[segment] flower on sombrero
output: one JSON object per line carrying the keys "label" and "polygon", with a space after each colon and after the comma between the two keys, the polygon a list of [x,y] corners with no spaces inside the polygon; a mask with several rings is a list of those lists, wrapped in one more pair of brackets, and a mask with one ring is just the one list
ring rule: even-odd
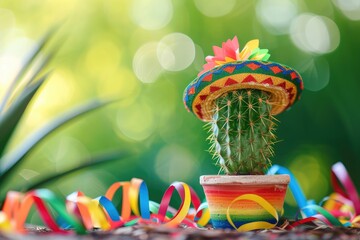
{"label": "flower on sombrero", "polygon": [[239,50],[239,43],[236,35],[232,40],[228,39],[227,41],[222,43],[222,47],[214,46],[213,47],[214,56],[207,56],[205,59],[207,63],[203,65],[203,70],[197,75],[199,76],[217,66],[220,66],[227,63],[236,61],[255,60],[267,61],[271,55],[268,53],[268,49],[259,49],[259,40],[257,39],[252,40],[246,43],[244,47],[240,53]]}

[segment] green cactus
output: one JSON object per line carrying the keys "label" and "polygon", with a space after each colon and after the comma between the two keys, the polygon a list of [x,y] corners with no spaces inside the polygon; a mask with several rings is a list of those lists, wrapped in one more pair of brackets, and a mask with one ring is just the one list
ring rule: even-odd
{"label": "green cactus", "polygon": [[275,119],[271,113],[270,95],[265,91],[249,89],[241,89],[224,94],[215,100],[215,111],[211,123],[211,129],[212,133],[209,138],[212,144],[211,151],[217,160],[217,163],[224,172],[231,175],[256,174],[264,174],[271,164],[270,159],[274,153],[272,147],[276,139],[274,132],[276,124]]}
{"label": "green cactus", "polygon": [[276,125],[274,115],[281,113],[297,102],[304,87],[301,77],[297,71],[283,64],[268,61],[270,56],[267,49],[259,49],[259,39],[254,39],[245,44],[244,48],[240,52],[237,36],[222,43],[221,47],[213,46],[214,56],[207,56],[203,69],[195,80],[189,84],[184,93],[184,103],[187,110],[195,114],[200,120],[208,122],[212,133],[209,138],[212,144],[210,150],[216,159],[221,171],[230,175],[255,175],[265,174],[271,163],[270,159],[274,154],[272,147],[277,139],[274,133]]}

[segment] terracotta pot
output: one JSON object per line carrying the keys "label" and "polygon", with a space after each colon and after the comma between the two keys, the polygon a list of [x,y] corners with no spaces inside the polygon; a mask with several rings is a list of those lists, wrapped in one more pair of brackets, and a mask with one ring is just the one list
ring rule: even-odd
{"label": "terracotta pot", "polygon": [[[200,183],[203,187],[209,207],[212,225],[216,228],[234,228],[238,229],[241,226],[249,225],[254,222],[263,222],[263,224],[252,226],[252,229],[261,228],[272,228],[277,221],[275,215],[280,216],[283,206],[285,196],[290,177],[287,175],[242,175],[238,176],[218,175],[206,175],[200,177]],[[272,205],[272,214],[269,210]],[[253,197],[259,200],[259,201],[250,198]],[[263,199],[261,204],[259,199]]]}

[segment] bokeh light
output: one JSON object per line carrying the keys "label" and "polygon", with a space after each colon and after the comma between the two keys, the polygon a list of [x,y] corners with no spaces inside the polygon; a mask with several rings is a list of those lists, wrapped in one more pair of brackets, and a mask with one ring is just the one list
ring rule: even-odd
{"label": "bokeh light", "polygon": [[[121,57],[121,52],[118,45],[113,41],[110,40],[110,38],[102,38],[94,40],[89,50],[86,54],[84,62],[88,72],[95,77],[102,77],[103,73],[107,73],[112,74],[118,67]],[[101,65],[100,63],[101,60]]]}
{"label": "bokeh light", "polygon": [[203,50],[200,45],[195,44],[195,56],[193,64],[196,71],[197,70],[199,73],[203,68],[204,63],[205,65],[205,60],[204,62],[205,56]]}
{"label": "bokeh light", "polygon": [[135,23],[141,27],[148,30],[155,30],[160,29],[166,26],[170,21],[172,17],[173,13],[173,6],[171,0],[133,0],[132,3],[131,16]]}
{"label": "bokeh light", "polygon": [[20,58],[16,57],[13,55],[9,55],[3,54],[0,58],[0,71],[2,76],[0,79],[0,85],[1,87],[0,94],[3,95],[8,84],[8,79],[13,79],[20,68],[22,62]]}
{"label": "bokeh light", "polygon": [[261,0],[257,2],[256,11],[257,17],[265,28],[266,30],[274,34],[285,34],[289,32],[291,22],[296,16],[298,12],[298,6],[296,1],[292,0]]}
{"label": "bokeh light", "polygon": [[189,180],[192,176],[197,170],[198,165],[194,156],[187,149],[182,147],[178,145],[172,145],[170,144],[160,149],[156,157],[155,164],[155,171],[158,177],[166,183],[171,183],[174,181],[184,181]]}
{"label": "bokeh light", "polygon": [[158,42],[151,42],[145,44],[138,49],[133,59],[133,70],[136,75],[138,79],[144,83],[151,83],[157,80],[160,75],[162,71],[162,68],[158,60],[157,53]]}
{"label": "bokeh light", "polygon": [[338,28],[336,24],[329,18],[308,13],[300,14],[291,24],[290,29],[290,35],[291,39],[296,46],[303,51],[318,54],[322,54],[331,52],[335,50],[338,46],[340,42],[340,33]]}
{"label": "bokeh light", "polygon": [[66,186],[72,186],[72,192],[79,191],[79,188],[85,194],[90,197],[95,198],[99,196],[99,193],[105,193],[108,187],[104,182],[103,179],[110,179],[114,180],[114,176],[104,170],[98,169],[93,172],[85,171],[78,173],[79,177],[75,178],[71,175],[55,183],[59,192],[66,196],[70,193],[63,190],[68,188]]}
{"label": "bokeh light", "polygon": [[360,20],[360,1],[356,0],[333,0],[333,2],[341,11],[348,19],[356,21]]}
{"label": "bokeh light", "polygon": [[159,61],[161,65],[165,70],[172,71],[179,71],[183,70],[192,64],[195,57],[195,46],[191,38],[184,34],[180,33],[172,33],[162,38],[158,46],[157,50],[157,54]]}
{"label": "bokeh light", "polygon": [[206,16],[211,17],[220,17],[225,15],[229,13],[234,9],[236,4],[236,0],[225,0],[221,1],[215,0],[195,0],[195,5],[200,12]]}
{"label": "bokeh light", "polygon": [[[328,174],[329,170],[325,168],[326,164],[326,159],[321,158],[321,155],[313,152],[313,154],[308,154],[304,153],[297,156],[291,161],[289,168],[296,178],[301,185],[303,191],[305,195],[309,200],[312,199],[319,201],[326,195],[329,189],[330,184]],[[292,198],[287,198],[286,201],[291,205],[295,205]]]}
{"label": "bokeh light", "polygon": [[75,90],[75,80],[72,72],[66,69],[62,69],[53,73],[51,80],[47,81],[44,85],[46,91],[42,91],[39,95],[36,102],[35,101],[31,107],[37,114],[28,119],[26,123],[33,127],[41,123],[45,123],[46,119],[55,114],[59,112],[55,110],[61,107],[70,105],[73,101],[73,97],[76,97]]}
{"label": "bokeh light", "polygon": [[138,141],[142,141],[149,137],[153,133],[155,129],[155,117],[152,109],[147,103],[143,101],[139,101],[131,105],[122,108],[118,111],[117,115],[117,119],[116,132],[120,133],[120,137],[124,136],[132,140]]}
{"label": "bokeh light", "polygon": [[27,181],[28,181],[34,177],[38,176],[39,174],[40,176],[40,173],[31,169],[28,169],[24,168],[19,171],[19,176],[20,176],[26,180]]}
{"label": "bokeh light", "polygon": [[[87,159],[90,155],[89,151],[84,143],[73,137],[64,135],[59,138],[61,139],[56,139],[50,140],[48,145],[42,150],[45,158],[54,166],[56,171],[60,171],[63,169],[70,169],[73,165],[74,161],[81,159]],[[56,147],[54,152],[47,151],[49,147],[53,148]]]}
{"label": "bokeh light", "polygon": [[312,91],[319,91],[324,88],[329,84],[330,78],[330,68],[328,63],[327,60],[321,57],[317,57],[312,59],[308,59],[302,66],[298,68],[302,76],[304,83],[305,90],[306,89]]}
{"label": "bokeh light", "polygon": [[99,96],[108,97],[106,98],[112,97],[116,99],[120,99],[128,101],[134,101],[137,97],[139,93],[141,88],[141,84],[138,80],[135,75],[130,69],[122,67],[117,67],[115,72],[105,72],[103,81],[99,81],[97,85],[98,85],[97,90]]}
{"label": "bokeh light", "polygon": [[[334,0],[330,1],[266,0],[251,1],[243,0],[205,0],[183,1],[168,0],[100,1],[95,0],[81,1],[65,0],[60,7],[58,2],[51,0],[28,0],[21,4],[12,0],[2,0],[0,10],[0,99],[39,39],[53,26],[62,23],[53,40],[40,54],[41,59],[51,50],[54,43],[64,40],[47,70],[53,70],[49,78],[36,94],[14,134],[13,138],[6,151],[10,152],[22,143],[28,136],[72,108],[93,99],[117,99],[121,100],[90,113],[54,132],[31,152],[7,184],[11,186],[78,165],[88,157],[114,150],[136,149],[139,154],[110,164],[76,173],[70,177],[45,186],[59,188],[64,195],[76,190],[88,191],[97,196],[114,181],[137,177],[146,179],[153,198],[161,197],[166,183],[183,180],[202,193],[198,180],[199,175],[217,173],[218,169],[211,159],[202,122],[186,111],[182,102],[183,91],[202,69],[206,55],[212,55],[212,46],[235,36],[239,38],[241,47],[250,39],[259,38],[261,47],[269,49],[271,56],[270,60],[294,67],[303,77],[305,89],[299,102],[291,110],[279,115],[280,122],[277,133],[282,141],[274,146],[276,156],[273,163],[291,167],[309,198],[318,198],[330,193],[328,172],[331,165],[335,160],[344,161],[355,183],[360,181],[359,169],[360,139],[357,135],[360,130],[360,114],[355,105],[360,85],[358,78],[359,34],[360,4],[358,0]],[[303,145],[328,146],[321,151],[333,156],[326,158],[312,149],[301,149]],[[94,178],[96,190],[77,179],[85,177]],[[289,157],[290,150],[298,153]],[[98,170],[113,172],[107,175]],[[311,185],[310,179],[317,184]]]}
{"label": "bokeh light", "polygon": [[12,33],[14,38],[11,42],[0,46],[0,71],[1,75],[0,80],[0,87],[1,85],[0,93],[5,90],[3,87],[9,84],[10,80],[12,80],[16,77],[17,73],[21,68],[23,64],[24,58],[28,52],[28,49],[34,46],[34,42],[30,39],[23,36],[22,35],[21,31],[18,32],[14,30]]}
{"label": "bokeh light", "polygon": [[12,28],[14,28],[16,23],[14,14],[10,10],[6,9],[0,8],[0,36],[5,36],[5,33],[12,30]]}

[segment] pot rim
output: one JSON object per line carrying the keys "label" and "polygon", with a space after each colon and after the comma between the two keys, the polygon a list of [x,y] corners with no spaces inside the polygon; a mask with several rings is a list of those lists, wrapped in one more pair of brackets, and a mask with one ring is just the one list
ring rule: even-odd
{"label": "pot rim", "polygon": [[283,184],[289,184],[290,180],[290,176],[286,174],[280,174],[278,175],[204,175],[200,176],[200,184],[203,185],[247,185],[260,184],[264,185]]}

